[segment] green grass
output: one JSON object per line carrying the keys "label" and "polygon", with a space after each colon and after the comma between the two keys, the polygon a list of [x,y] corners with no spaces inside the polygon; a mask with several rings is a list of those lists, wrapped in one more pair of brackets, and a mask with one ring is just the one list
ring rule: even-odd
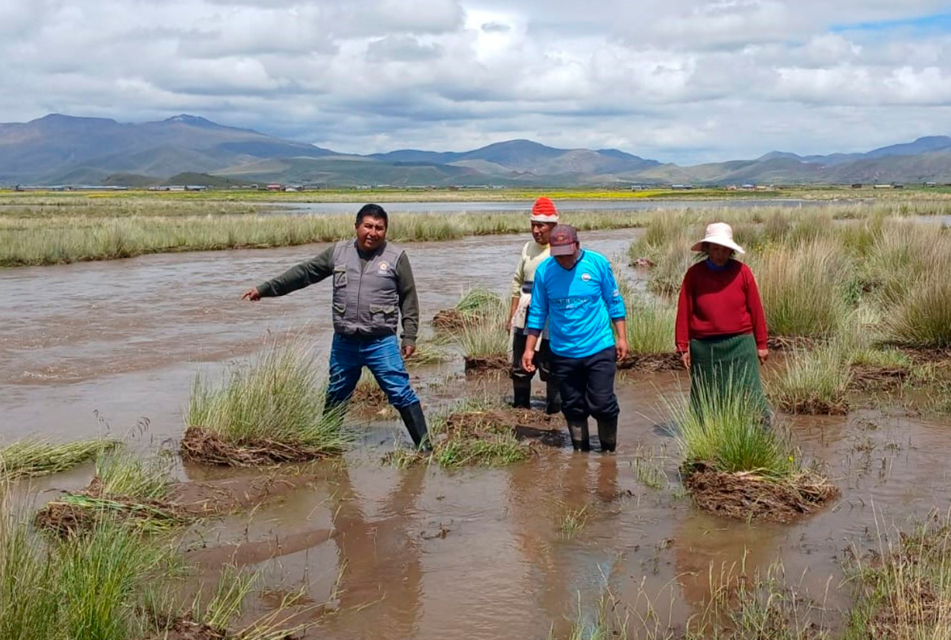
{"label": "green grass", "polygon": [[[442,467],[451,468],[466,466],[502,466],[528,459],[529,448],[517,439],[512,425],[504,422],[504,411],[498,404],[489,401],[467,400],[444,414],[437,415],[430,426],[430,440],[433,444],[432,459]],[[497,419],[501,412],[503,420]]]}
{"label": "green grass", "polygon": [[587,506],[575,509],[566,508],[561,518],[560,533],[563,538],[568,539],[572,539],[585,528],[588,520],[588,513]]}
{"label": "green grass", "polygon": [[674,339],[676,315],[676,309],[673,305],[640,296],[624,298],[627,306],[626,327],[626,334],[631,354],[637,355],[674,352]]}
{"label": "green grass", "polygon": [[770,385],[771,396],[776,403],[786,411],[793,413],[844,413],[848,407],[846,398],[852,375],[851,370],[851,360],[845,350],[837,341],[819,346],[812,350],[798,349],[789,354],[784,368],[779,375]]}
{"label": "green grass", "polygon": [[789,479],[798,469],[795,453],[782,432],[775,426],[770,429],[764,428],[762,410],[756,399],[743,387],[728,382],[725,394],[711,391],[708,385],[700,385],[695,397],[670,407],[678,428],[675,437],[681,452],[683,463],[687,467],[700,463],[706,464],[716,471],[728,473],[755,472],[762,476],[775,479]]}
{"label": "green grass", "polygon": [[167,498],[171,484],[170,459],[161,457],[144,459],[129,450],[121,448],[113,452],[102,455],[96,461],[96,475],[100,481],[104,495],[124,497],[142,501],[163,500]]}
{"label": "green grass", "polygon": [[864,640],[871,637],[905,640],[951,638],[951,530],[946,521],[942,523],[932,522],[918,527],[916,531],[886,539],[881,536],[876,559],[866,559],[856,552],[849,567],[850,579],[856,601],[847,618],[847,626],[842,640]]}
{"label": "green grass", "polygon": [[849,289],[852,277],[852,267],[839,246],[831,241],[820,241],[794,246],[777,246],[753,257],[748,261],[758,285],[770,334],[791,337],[827,337],[835,334],[841,326],[849,311]]}
{"label": "green grass", "polygon": [[265,441],[305,447],[310,450],[336,453],[344,449],[349,442],[338,415],[323,415],[324,394],[318,368],[309,345],[299,339],[285,346],[270,342],[259,355],[244,363],[233,365],[224,380],[218,384],[209,383],[200,375],[196,377],[189,404],[185,412],[186,426],[200,427],[217,435],[227,442],[236,445]]}
{"label": "green grass", "polygon": [[65,471],[95,458],[102,452],[116,446],[116,441],[100,439],[59,444],[40,439],[32,438],[3,446],[0,450],[0,478],[10,480],[52,474]]}
{"label": "green grass", "polygon": [[0,636],[6,640],[62,639],[115,640],[146,636],[151,628],[136,606],[139,598],[167,556],[167,550],[147,542],[132,529],[104,518],[86,535],[72,537],[63,542],[46,540],[35,536],[26,523],[6,509],[0,518]]}
{"label": "green grass", "polygon": [[459,348],[467,358],[481,358],[505,355],[509,349],[510,334],[507,328],[508,310],[500,298],[496,294],[477,288],[467,292],[455,307],[466,319],[462,327],[450,333],[449,337]]}
{"label": "green grass", "polygon": [[951,347],[951,280],[945,272],[945,263],[935,267],[934,272],[915,281],[910,281],[905,283],[908,290],[901,304],[892,308],[885,321],[888,339],[895,343],[923,349],[942,349]]}

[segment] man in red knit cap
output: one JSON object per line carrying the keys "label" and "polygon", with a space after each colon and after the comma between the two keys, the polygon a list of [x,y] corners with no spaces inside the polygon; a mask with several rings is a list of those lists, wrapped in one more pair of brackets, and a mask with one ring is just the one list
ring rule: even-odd
{"label": "man in red knit cap", "polygon": [[[513,383],[513,407],[530,408],[531,386],[534,371],[529,372],[522,369],[521,360],[526,343],[527,333],[525,327],[527,312],[531,302],[533,282],[536,267],[549,257],[549,240],[551,231],[560,219],[553,201],[546,197],[539,197],[532,207],[530,221],[533,240],[526,243],[522,249],[512,282],[509,327],[512,334],[513,355],[511,376]],[[534,366],[539,369],[541,379],[546,382],[546,412],[552,415],[561,411],[561,400],[558,384],[550,375],[550,350],[547,329],[538,343],[535,353]]]}

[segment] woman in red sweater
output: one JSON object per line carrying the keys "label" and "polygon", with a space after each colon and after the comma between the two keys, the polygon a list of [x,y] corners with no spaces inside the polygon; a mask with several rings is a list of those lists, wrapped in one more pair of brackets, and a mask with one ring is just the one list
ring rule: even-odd
{"label": "woman in red sweater", "polygon": [[707,225],[705,238],[692,246],[692,250],[704,253],[706,258],[688,269],[684,278],[679,297],[676,327],[676,347],[686,368],[691,372],[691,397],[696,401],[698,385],[703,384],[707,390],[722,392],[731,384],[745,388],[756,403],[760,404],[765,416],[768,410],[760,378],[759,365],[768,358],[766,322],[755,278],[748,266],[731,258],[736,253],[746,253],[733,240],[732,228],[726,222]]}

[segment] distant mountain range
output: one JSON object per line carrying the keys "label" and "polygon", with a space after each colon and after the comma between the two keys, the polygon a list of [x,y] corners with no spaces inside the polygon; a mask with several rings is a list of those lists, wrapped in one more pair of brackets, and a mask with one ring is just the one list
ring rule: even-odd
{"label": "distant mountain range", "polygon": [[752,184],[814,184],[951,182],[951,136],[932,136],[863,153],[803,156],[775,151],[753,160],[739,160],[683,167],[646,159],[614,149],[557,149],[527,140],[509,140],[466,152],[440,152],[405,149],[382,154],[349,155],[303,143],[279,139],[252,130],[224,126],[196,116],[181,115],[157,122],[126,124],[109,119],[76,117],[54,114],[26,123],[0,124],[0,185],[103,185],[146,186],[211,180],[217,186],[270,182],[342,186],[379,185],[402,186],[567,186],[683,184],[705,185]]}

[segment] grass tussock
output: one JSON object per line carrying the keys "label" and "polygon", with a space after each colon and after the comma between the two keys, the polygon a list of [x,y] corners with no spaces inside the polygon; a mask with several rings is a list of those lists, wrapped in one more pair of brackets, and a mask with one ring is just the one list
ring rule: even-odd
{"label": "grass tussock", "polygon": [[[902,345],[922,349],[944,349],[951,348],[951,280],[946,274],[935,271],[916,281],[906,282],[907,291],[901,304],[893,308],[887,317],[886,323],[889,341]],[[947,255],[951,257],[951,249]]]}
{"label": "grass tussock", "polygon": [[849,356],[837,342],[833,342],[821,345],[812,350],[796,349],[788,356],[784,368],[779,375],[770,385],[771,396],[776,404],[789,413],[804,414],[824,414],[841,415],[848,412],[847,394],[854,375]]}
{"label": "grass tussock", "polygon": [[675,436],[682,455],[681,474],[695,504],[701,509],[738,519],[788,521],[813,510],[836,495],[838,491],[816,472],[802,467],[785,431],[775,424],[771,429],[764,426],[761,405],[744,389],[728,383],[725,393],[711,392],[705,385],[700,387],[695,397],[672,408],[678,429]]}
{"label": "grass tussock", "polygon": [[181,445],[181,454],[187,459],[219,465],[248,466],[315,459],[341,453],[348,443],[338,413],[323,414],[324,397],[316,364],[308,346],[299,341],[286,346],[270,343],[260,355],[246,363],[233,366],[222,383],[210,384],[200,376],[196,378],[186,415],[187,429]]}
{"label": "grass tussock", "polygon": [[0,447],[0,479],[13,480],[63,472],[96,458],[99,454],[112,449],[117,445],[117,441],[100,439],[60,444],[38,439],[29,439]]}
{"label": "grass tussock", "polygon": [[819,338],[832,336],[838,331],[849,312],[849,290],[851,279],[851,266],[837,245],[830,241],[816,241],[796,246],[777,246],[750,259],[750,266],[756,278],[771,335]]}
{"label": "grass tussock", "polygon": [[77,493],[68,493],[50,502],[35,515],[34,521],[38,528],[52,531],[63,537],[94,530],[104,518],[117,522],[124,522],[149,532],[164,532],[187,523],[191,518],[185,510],[169,501],[169,493],[172,485],[169,459],[160,457],[144,459],[123,447],[113,452],[102,454],[97,460],[95,477],[86,489]]}
{"label": "grass tussock", "polygon": [[527,459],[538,442],[560,447],[563,443],[562,433],[563,421],[560,416],[549,416],[540,412],[508,407],[489,401],[466,401],[447,413],[436,417],[430,426],[429,432],[433,450],[431,455],[398,450],[386,458],[389,463],[401,468],[429,459],[446,468],[456,468],[466,466],[503,466]]}

